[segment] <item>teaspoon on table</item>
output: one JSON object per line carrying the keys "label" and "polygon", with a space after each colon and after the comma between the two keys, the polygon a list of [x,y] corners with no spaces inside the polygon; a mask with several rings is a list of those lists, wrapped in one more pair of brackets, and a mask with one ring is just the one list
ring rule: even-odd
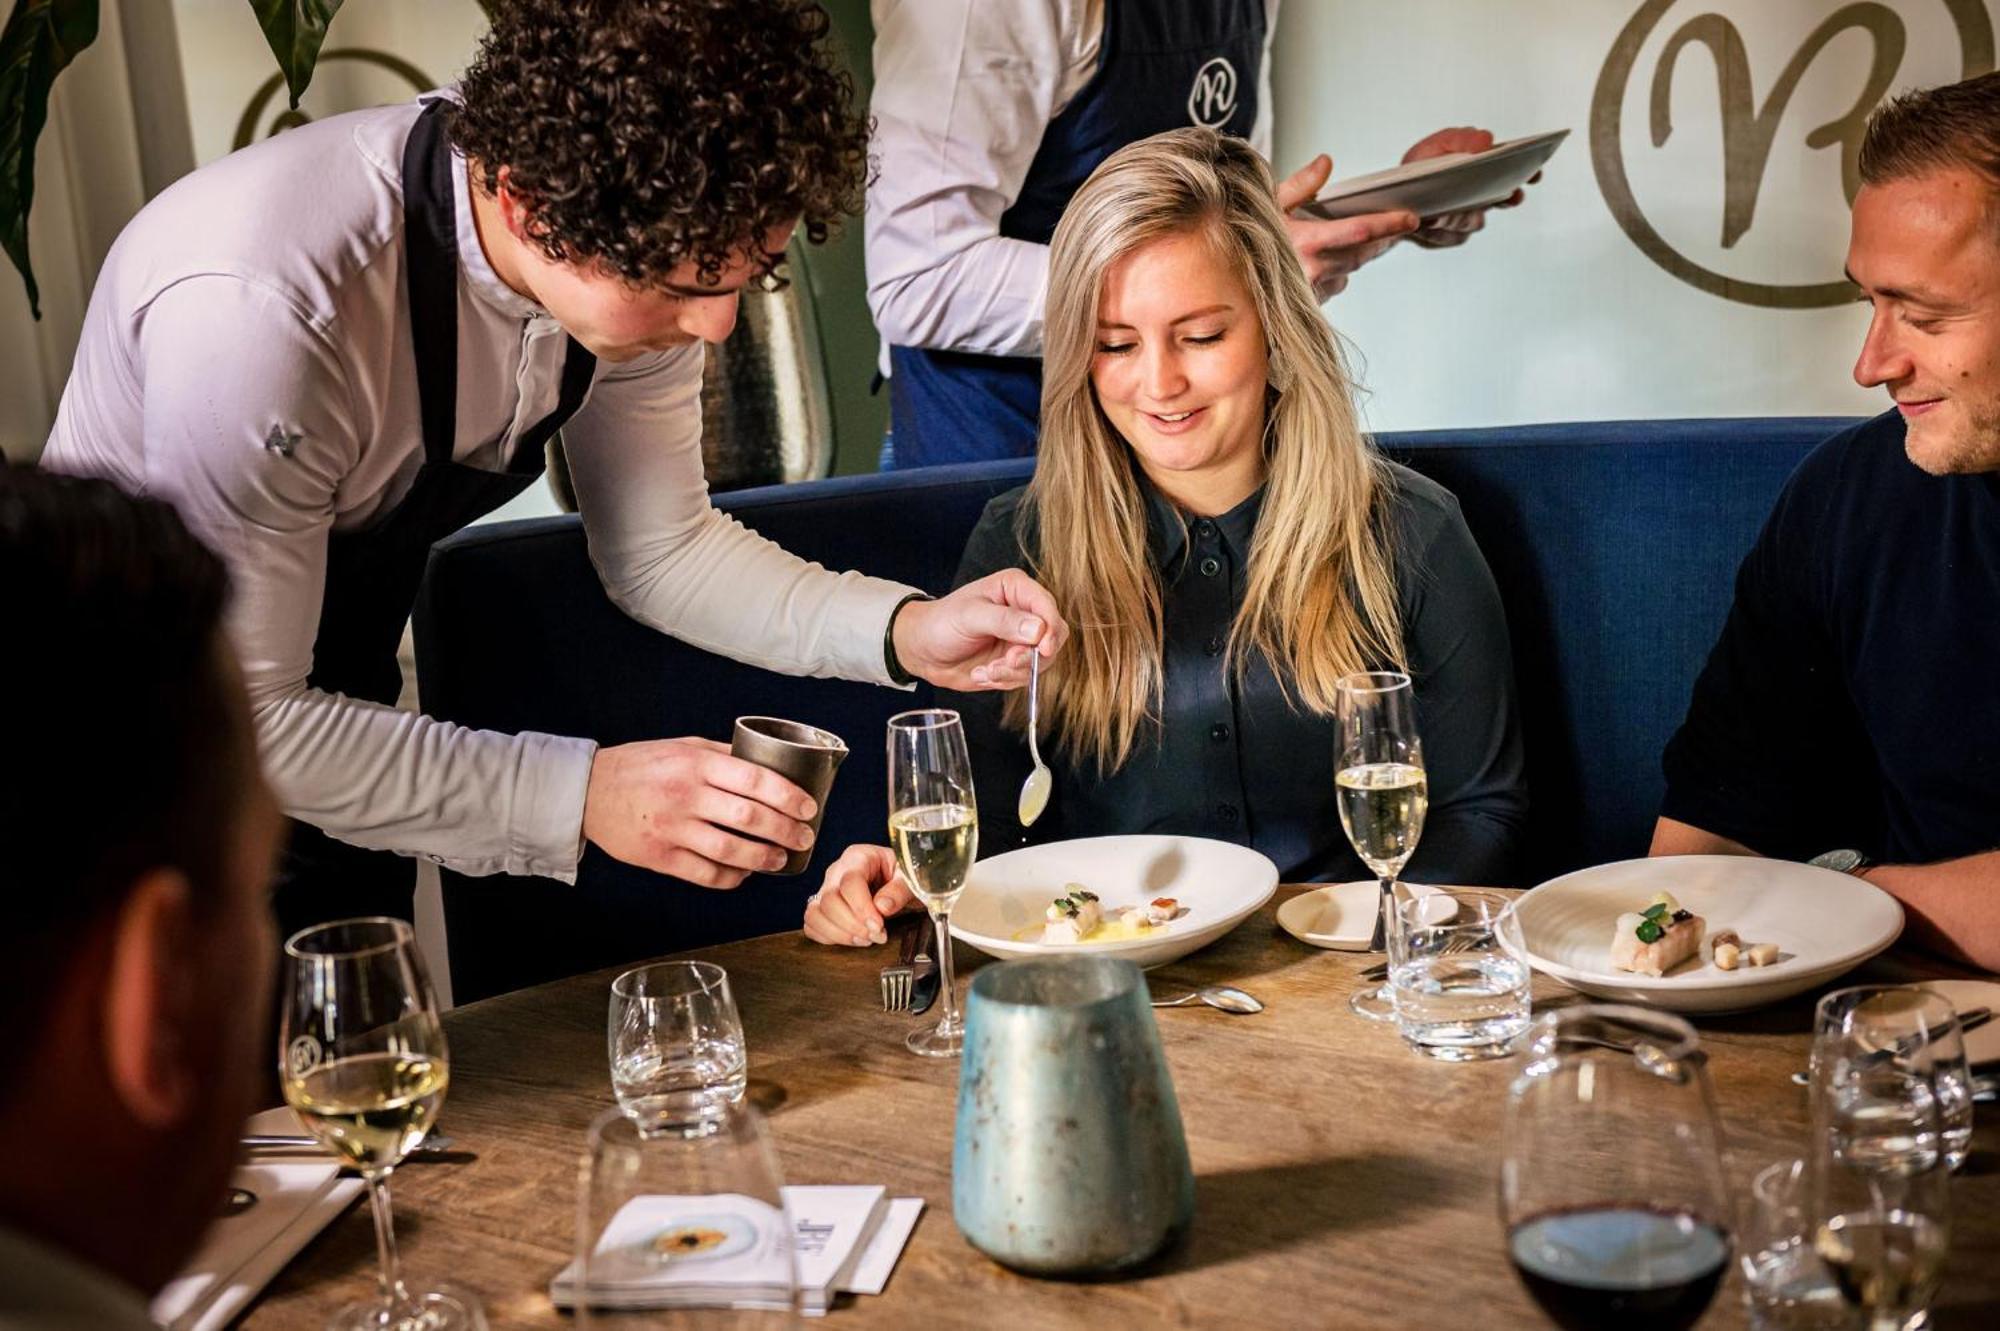
{"label": "teaspoon on table", "polygon": [[1045,810],[1052,788],[1052,773],[1039,756],[1037,739],[1038,723],[1038,691],[1040,651],[1038,647],[1031,653],[1031,672],[1028,701],[1028,741],[1034,765],[1020,792],[1017,811],[1019,823],[1024,827],[1032,825]]}
{"label": "teaspoon on table", "polygon": [[1233,1014],[1251,1014],[1263,1011],[1265,1006],[1260,1000],[1240,988],[1226,985],[1215,985],[1203,987],[1177,998],[1169,1000],[1153,999],[1150,1005],[1156,1008],[1182,1007],[1198,1000],[1219,1010]]}

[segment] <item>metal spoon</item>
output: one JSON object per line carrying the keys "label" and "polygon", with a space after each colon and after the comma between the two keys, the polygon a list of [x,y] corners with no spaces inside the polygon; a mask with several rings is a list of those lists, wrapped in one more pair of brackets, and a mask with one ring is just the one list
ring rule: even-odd
{"label": "metal spoon", "polygon": [[1182,1007],[1198,1000],[1221,1011],[1240,1015],[1261,1012],[1265,1006],[1260,1000],[1240,988],[1226,985],[1213,985],[1200,988],[1178,998],[1167,1000],[1153,999],[1151,1005],[1156,1008]]}
{"label": "metal spoon", "polygon": [[1020,792],[1017,811],[1019,823],[1024,827],[1032,825],[1045,810],[1052,790],[1052,773],[1039,756],[1037,739],[1038,727],[1038,689],[1040,652],[1038,647],[1031,653],[1031,675],[1029,689],[1028,741],[1034,765]]}

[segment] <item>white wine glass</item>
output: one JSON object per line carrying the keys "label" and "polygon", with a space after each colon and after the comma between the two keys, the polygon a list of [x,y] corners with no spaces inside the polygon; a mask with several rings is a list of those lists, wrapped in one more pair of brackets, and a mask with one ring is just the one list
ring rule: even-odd
{"label": "white wine glass", "polygon": [[344,1307],[327,1322],[328,1331],[459,1331],[486,1326],[481,1305],[468,1292],[447,1288],[413,1292],[403,1283],[392,1226],[388,1174],[431,1129],[449,1083],[449,1060],[437,1005],[407,922],[376,917],[337,921],[300,931],[285,942],[285,987],[280,1042],[280,1072],[285,1099],[317,1141],[366,1179],[371,1197],[380,1259],[378,1300]]}
{"label": "white wine glass", "polygon": [[937,934],[942,1017],[936,1027],[912,1032],[905,1043],[912,1052],[929,1057],[958,1057],[963,1047],[963,1024],[957,1001],[949,924],[949,914],[962,890],[977,853],[977,812],[968,750],[958,712],[940,708],[899,713],[888,721],[889,831],[902,876],[929,912]]}
{"label": "white wine glass", "polygon": [[[1339,814],[1347,837],[1364,864],[1377,876],[1380,892],[1370,951],[1386,950],[1386,929],[1396,927],[1395,883],[1421,838],[1428,806],[1427,781],[1416,723],[1414,693],[1409,675],[1399,672],[1364,672],[1345,676],[1337,683],[1335,764]],[[1349,1007],[1358,1014],[1373,1020],[1391,1020],[1395,1013],[1392,987],[1385,981],[1380,987],[1353,994]]]}
{"label": "white wine glass", "polygon": [[1865,1318],[1870,1331],[1904,1331],[1924,1325],[1927,1309],[1940,1284],[1950,1242],[1950,1171],[1944,1102],[1935,1070],[1881,1047],[1875,1034],[1849,1025],[1844,1036],[1820,1030],[1815,1042],[1809,1196],[1812,1246],[1846,1303]]}

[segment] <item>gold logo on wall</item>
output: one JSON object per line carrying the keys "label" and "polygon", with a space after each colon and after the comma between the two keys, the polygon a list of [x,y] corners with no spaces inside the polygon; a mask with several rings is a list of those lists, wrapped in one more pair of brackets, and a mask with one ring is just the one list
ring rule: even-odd
{"label": "gold logo on wall", "polygon": [[[1706,47],[1716,71],[1721,127],[1723,187],[1720,245],[1731,249],[1753,226],[1759,195],[1785,109],[1808,69],[1830,43],[1850,31],[1859,31],[1872,42],[1872,60],[1848,110],[1805,135],[1807,149],[1840,148],[1843,191],[1850,206],[1858,187],[1857,156],[1867,117],[1893,84],[1903,61],[1908,37],[1903,19],[1886,4],[1863,0],[1841,6],[1821,22],[1788,60],[1760,105],[1756,99],[1746,46],[1730,19],[1714,12],[1693,16],[1667,39],[1654,70],[1649,93],[1649,132],[1655,149],[1665,144],[1673,132],[1670,101],[1676,64],[1689,46]],[[1621,229],[1647,257],[1674,276],[1706,292],[1746,304],[1771,308],[1811,308],[1843,303],[1854,291],[1844,279],[1802,284],[1774,284],[1724,275],[1680,253],[1646,217],[1632,190],[1623,156],[1622,109],[1641,49],[1677,0],[1645,0],[1618,36],[1601,71],[1592,97],[1589,150],[1600,189]],[[1982,0],[1933,0],[1943,5],[1957,34],[1963,79],[1995,68],[1994,30]]]}

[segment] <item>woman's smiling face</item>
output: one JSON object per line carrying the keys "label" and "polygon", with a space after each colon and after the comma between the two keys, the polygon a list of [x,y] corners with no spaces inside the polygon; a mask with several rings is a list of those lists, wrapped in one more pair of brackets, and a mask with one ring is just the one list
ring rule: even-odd
{"label": "woman's smiling face", "polygon": [[1122,256],[1106,270],[1098,308],[1097,343],[1089,375],[1102,411],[1136,454],[1143,471],[1167,497],[1199,512],[1223,513],[1262,484],[1268,358],[1264,334],[1251,294],[1203,233],[1191,230],[1151,241]]}

